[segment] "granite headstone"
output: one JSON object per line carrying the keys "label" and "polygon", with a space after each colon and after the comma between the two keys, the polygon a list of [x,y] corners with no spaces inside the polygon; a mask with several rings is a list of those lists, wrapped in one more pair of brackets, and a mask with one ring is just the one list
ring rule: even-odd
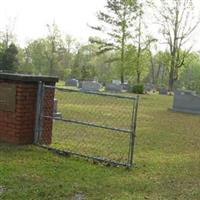
{"label": "granite headstone", "polygon": [[79,83],[79,81],[75,79],[67,79],[65,83],[65,86],[69,86],[78,87]]}
{"label": "granite headstone", "polygon": [[106,91],[115,92],[122,92],[123,88],[124,87],[120,84],[108,83],[110,84],[106,84],[106,88],[105,86]]}
{"label": "granite headstone", "polygon": [[149,83],[148,83],[144,85],[144,91],[147,92],[151,92],[155,90],[155,88],[153,84]]}
{"label": "granite headstone", "polygon": [[159,94],[162,95],[167,95],[168,93],[168,89],[164,87],[160,87],[159,90]]}
{"label": "granite headstone", "polygon": [[95,81],[82,81],[82,85],[81,90],[86,91],[94,91],[95,92],[100,90],[102,86],[101,84]]}
{"label": "granite headstone", "polygon": [[173,106],[173,110],[175,111],[191,113],[196,114],[200,114],[200,96],[197,95],[195,91],[185,90],[176,90],[174,93]]}

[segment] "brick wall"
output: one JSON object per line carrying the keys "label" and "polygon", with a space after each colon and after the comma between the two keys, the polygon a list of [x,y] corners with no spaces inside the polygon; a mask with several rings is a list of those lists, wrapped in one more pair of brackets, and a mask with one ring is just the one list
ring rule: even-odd
{"label": "brick wall", "polygon": [[[33,83],[22,82],[18,81],[6,81],[0,80],[0,84],[5,83],[12,84],[16,84],[16,103],[15,112],[0,111],[0,141],[16,144],[32,144],[34,140],[35,120],[36,111],[37,97],[37,89],[38,85],[37,82]],[[45,139],[43,143],[49,144],[51,143],[52,127],[52,120],[46,120],[46,118],[43,122],[44,137]],[[44,95],[44,100],[45,98],[44,104],[45,112],[53,112],[53,105],[54,91],[51,91]],[[47,101],[47,106],[46,104]]]}
{"label": "brick wall", "polygon": [[[43,115],[46,116],[52,116],[53,118],[54,96],[55,90],[51,88],[45,88],[44,92],[43,107]],[[45,118],[42,118],[42,137],[40,142],[44,144],[51,144],[52,138],[52,133],[53,123],[52,119],[43,117]]]}

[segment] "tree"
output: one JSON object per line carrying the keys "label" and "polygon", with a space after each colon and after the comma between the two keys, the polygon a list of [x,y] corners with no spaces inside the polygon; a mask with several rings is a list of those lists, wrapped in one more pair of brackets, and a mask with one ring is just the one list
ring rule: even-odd
{"label": "tree", "polygon": [[143,51],[142,46],[142,20],[143,12],[142,8],[142,4],[140,4],[138,8],[139,8],[138,16],[137,17],[138,25],[136,29],[136,44],[137,48],[135,49],[137,49],[136,64],[136,70],[137,80],[137,84],[139,84],[141,80],[141,72],[142,74],[141,65],[141,59],[142,49]]}
{"label": "tree", "polygon": [[29,42],[26,48],[24,48],[23,55],[24,53],[24,57],[23,64],[21,61],[19,71],[37,74],[41,73],[42,74],[49,74],[49,61],[47,58],[46,54],[48,43],[46,38],[44,38],[35,40]]}
{"label": "tree", "polygon": [[11,43],[6,50],[2,52],[1,59],[1,70],[14,71],[15,71],[18,64],[17,53],[18,55],[18,50],[14,43]]}
{"label": "tree", "polygon": [[4,30],[2,31],[0,31],[0,68],[3,70],[15,71],[18,64],[18,60],[17,56],[18,52],[18,49],[15,44],[15,35],[13,31],[15,23],[10,20],[12,19],[10,19],[8,24],[6,25]]}
{"label": "tree", "polygon": [[9,20],[5,27],[3,31],[0,31],[0,42],[2,43],[4,50],[7,49],[8,49],[8,48],[11,43],[15,43],[16,42],[15,39],[16,41],[16,36],[14,32],[14,29],[16,20],[15,18],[13,19],[9,19]]}
{"label": "tree", "polygon": [[158,13],[157,17],[161,27],[161,32],[164,38],[166,44],[170,53],[169,81],[168,86],[169,91],[172,91],[174,87],[174,83],[178,78],[178,73],[180,68],[184,65],[186,57],[187,57],[190,51],[191,47],[186,49],[183,54],[180,49],[183,49],[188,41],[191,35],[199,24],[200,20],[199,19],[195,20],[194,19],[193,4],[192,0],[175,0],[171,1],[167,0],[160,0],[160,5],[158,10],[157,8],[157,13]]}
{"label": "tree", "polygon": [[153,41],[149,43],[147,50],[149,54],[150,62],[150,76],[151,74],[150,82],[154,85],[155,85],[157,81],[156,77],[157,79],[156,74],[156,61],[153,54],[152,49],[156,50],[157,49],[157,45],[156,44],[157,40],[152,37],[149,36],[149,40]]}
{"label": "tree", "polygon": [[103,11],[99,11],[97,17],[101,24],[97,26],[90,27],[101,32],[105,33],[107,37],[107,39],[101,40],[91,40],[91,42],[94,42],[99,44],[99,54],[109,51],[114,51],[112,50],[118,51],[120,56],[116,59],[119,59],[120,63],[120,76],[122,84],[124,82],[125,74],[124,70],[125,64],[125,55],[126,47],[128,40],[131,36],[130,28],[133,26],[133,21],[135,17],[136,5],[136,4],[135,0],[107,0],[105,8],[107,10]]}
{"label": "tree", "polygon": [[150,64],[150,68],[149,75],[145,78],[154,85],[159,86],[167,86],[169,70],[170,60],[170,56],[169,52],[165,51],[158,51],[154,56],[152,53],[150,49],[149,47],[148,52],[149,50]]}
{"label": "tree", "polygon": [[47,44],[46,45],[46,49],[45,53],[49,63],[49,75],[55,75],[54,71],[56,67],[56,57],[59,50],[63,48],[62,45],[62,41],[60,31],[55,23],[54,23],[51,25],[47,24],[48,32],[47,41],[46,39]]}
{"label": "tree", "polygon": [[[138,48],[135,46],[131,44],[130,43],[127,47],[127,50],[125,56],[125,70],[128,75],[128,80],[131,84],[140,83],[140,81],[138,83],[138,71],[140,71],[140,75],[139,76],[140,80],[143,80],[147,75],[149,71],[150,63],[150,56],[148,51],[145,47],[145,49],[141,49],[139,56],[139,62],[138,62],[137,63],[138,55]],[[137,64],[139,63],[139,65]]]}
{"label": "tree", "polygon": [[179,76],[181,76],[180,77],[176,84],[178,87],[190,90],[193,90],[199,93],[200,93],[200,55],[196,53],[193,52],[189,54],[187,58],[186,57],[185,65],[182,69]]}
{"label": "tree", "polygon": [[92,64],[92,59],[94,58],[95,54],[95,49],[94,45],[90,44],[86,45],[84,45],[80,46],[74,58],[74,61],[71,72],[71,76],[80,80],[84,80],[93,79],[95,75],[96,75],[95,70],[94,64]]}
{"label": "tree", "polygon": [[64,42],[63,41],[64,45],[65,53],[66,54],[65,59],[65,63],[67,67],[71,67],[73,60],[73,54],[75,51],[77,43],[76,38],[75,40],[72,36],[68,35],[65,35]]}
{"label": "tree", "polygon": [[136,81],[138,85],[141,81],[141,77],[143,72],[146,71],[144,64],[144,62],[145,56],[142,55],[150,56],[146,53],[149,52],[149,54],[151,54],[150,50],[151,44],[156,42],[157,40],[153,37],[147,34],[147,25],[145,24],[144,15],[145,14],[144,12],[150,4],[148,2],[145,2],[145,4],[138,0],[137,3],[137,13],[135,23],[135,29],[133,35],[133,44],[134,44],[136,48],[136,52],[135,63],[133,66],[133,69],[136,73]]}

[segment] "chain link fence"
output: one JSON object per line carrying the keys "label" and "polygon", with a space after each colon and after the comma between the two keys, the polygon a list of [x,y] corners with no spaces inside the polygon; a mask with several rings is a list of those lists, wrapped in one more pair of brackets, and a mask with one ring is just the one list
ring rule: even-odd
{"label": "chain link fence", "polygon": [[[43,90],[45,106],[42,106],[41,116],[41,123],[48,120],[54,120],[53,127],[44,127],[41,134],[40,143],[50,149],[63,154],[71,154],[116,165],[122,165],[131,167],[133,163],[133,155],[135,135],[137,114],[138,97],[129,97],[121,95],[117,95],[104,93],[88,92],[55,87],[51,86],[44,86]],[[53,95],[55,90],[56,101],[48,101],[48,95]],[[48,135],[50,128],[53,128],[53,133],[52,137]],[[54,104],[54,110],[52,110],[52,104]],[[47,146],[43,144],[50,144]]]}

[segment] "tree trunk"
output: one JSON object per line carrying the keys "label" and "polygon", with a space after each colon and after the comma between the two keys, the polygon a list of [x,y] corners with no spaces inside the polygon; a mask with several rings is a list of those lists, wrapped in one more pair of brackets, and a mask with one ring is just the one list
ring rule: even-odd
{"label": "tree trunk", "polygon": [[120,69],[121,73],[121,82],[123,85],[124,81],[124,70],[125,54],[125,47],[126,31],[126,25],[125,21],[126,22],[125,18],[126,14],[126,10],[124,6],[123,17],[122,28],[121,26],[122,30],[122,34],[121,43],[121,71]]}
{"label": "tree trunk", "polygon": [[141,84],[140,83],[141,79],[140,81],[141,77],[141,74],[138,70],[137,75],[137,84]]}
{"label": "tree trunk", "polygon": [[[158,82],[160,74],[161,68],[163,66],[160,62],[158,65],[158,69],[156,74],[155,77],[155,83],[158,84]],[[163,74],[161,74],[161,81],[163,81]],[[163,69],[164,71],[164,66]]]}
{"label": "tree trunk", "polygon": [[169,92],[172,92],[173,91],[174,83],[174,76],[175,64],[176,52],[174,48],[174,52],[173,50],[171,57],[172,55],[171,60],[171,64],[169,74],[169,79],[168,88]]}
{"label": "tree trunk", "polygon": [[151,64],[151,70],[152,80],[152,84],[155,84],[155,73],[154,64],[153,57],[150,51],[150,55],[151,59],[150,58]]}
{"label": "tree trunk", "polygon": [[139,21],[138,30],[138,42],[137,57],[137,66],[136,64],[137,71],[136,69],[137,77],[137,84],[139,84],[141,80],[140,81],[141,77],[141,68],[140,70],[141,66],[140,64],[141,50],[142,50],[141,47],[141,33],[142,35],[141,30],[141,24],[142,26],[141,22],[142,12],[140,11]]}
{"label": "tree trunk", "polygon": [[121,76],[121,82],[123,85],[124,81],[124,75],[122,71]]}
{"label": "tree trunk", "polygon": [[53,60],[51,58],[49,68],[49,75],[52,76],[53,74]]}
{"label": "tree trunk", "polygon": [[121,67],[120,71],[121,81],[122,85],[124,82],[124,40],[122,43],[121,59]]}
{"label": "tree trunk", "polygon": [[172,92],[173,91],[174,83],[174,74],[172,69],[171,68],[169,75],[169,79],[168,88],[169,92]]}

